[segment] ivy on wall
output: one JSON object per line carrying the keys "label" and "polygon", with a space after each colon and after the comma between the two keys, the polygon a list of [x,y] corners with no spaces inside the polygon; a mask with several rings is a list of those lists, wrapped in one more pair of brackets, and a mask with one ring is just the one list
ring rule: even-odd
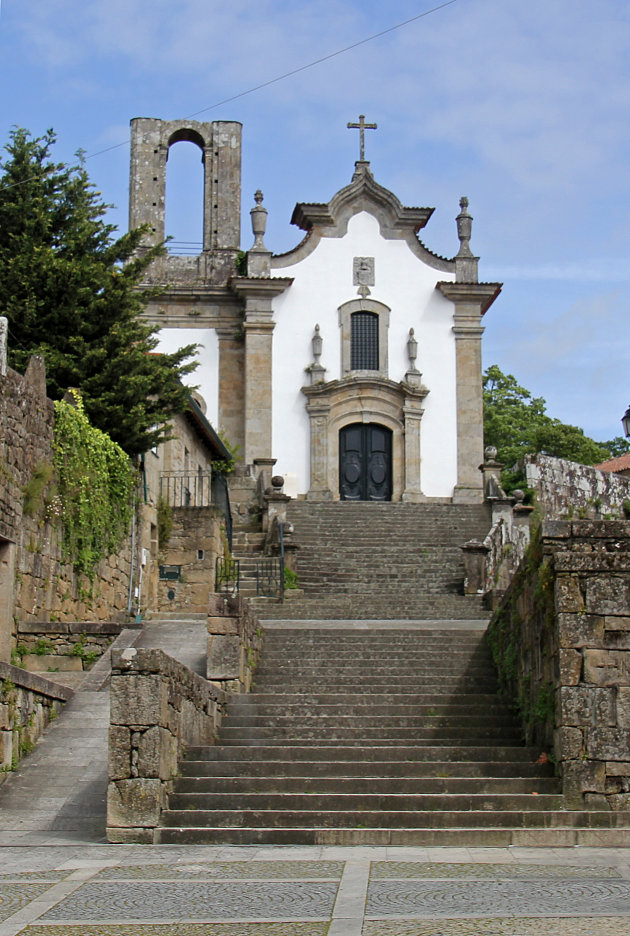
{"label": "ivy on wall", "polygon": [[80,395],[72,390],[74,403],[59,401],[55,403],[55,424],[53,444],[55,473],[57,477],[59,513],[63,532],[62,555],[65,560],[73,563],[76,572],[85,574],[92,580],[98,563],[116,551],[129,531],[132,513],[132,499],[135,482],[135,474],[128,456],[108,435],[91,425],[85,413]]}

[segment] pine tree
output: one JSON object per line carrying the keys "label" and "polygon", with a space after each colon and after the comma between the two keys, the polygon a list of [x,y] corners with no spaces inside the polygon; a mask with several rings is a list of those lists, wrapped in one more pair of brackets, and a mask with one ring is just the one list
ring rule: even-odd
{"label": "pine tree", "polygon": [[10,366],[23,372],[32,353],[45,357],[49,396],[59,400],[70,386],[79,388],[90,422],[107,433],[131,455],[146,451],[164,437],[170,416],[185,409],[189,393],[180,380],[195,368],[193,344],[173,354],[155,354],[159,329],[141,317],[150,292],[138,288],[145,268],[163,252],[163,247],[142,248],[143,228],[115,237],[115,228],[103,220],[108,207],[90,182],[81,160],[74,166],[53,162],[49,154],[56,138],[51,130],[38,139],[19,127],[12,131],[5,158],[0,158],[0,312],[9,318]]}

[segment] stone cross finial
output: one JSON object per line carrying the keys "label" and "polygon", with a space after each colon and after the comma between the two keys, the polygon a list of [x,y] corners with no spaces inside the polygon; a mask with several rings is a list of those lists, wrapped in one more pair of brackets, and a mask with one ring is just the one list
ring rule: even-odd
{"label": "stone cross finial", "polygon": [[361,162],[365,161],[365,138],[364,133],[365,129],[377,129],[377,123],[365,123],[365,115],[360,115],[358,123],[347,122],[347,128],[352,129],[359,129],[360,133],[360,160]]}

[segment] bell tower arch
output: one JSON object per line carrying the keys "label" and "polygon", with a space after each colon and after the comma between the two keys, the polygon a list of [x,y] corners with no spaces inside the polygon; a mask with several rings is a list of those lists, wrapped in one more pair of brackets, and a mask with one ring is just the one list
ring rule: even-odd
{"label": "bell tower arch", "polygon": [[241,123],[227,121],[201,122],[186,120],[167,121],[150,118],[136,118],[131,121],[131,152],[129,229],[145,225],[150,228],[152,243],[160,243],[165,237],[166,166],[170,147],[181,140],[191,142],[199,147],[204,171],[203,202],[203,252],[218,251],[237,251],[240,243]]}

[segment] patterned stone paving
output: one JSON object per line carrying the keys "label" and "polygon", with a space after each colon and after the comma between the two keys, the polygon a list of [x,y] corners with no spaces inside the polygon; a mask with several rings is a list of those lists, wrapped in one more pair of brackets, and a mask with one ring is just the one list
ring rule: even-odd
{"label": "patterned stone paving", "polygon": [[368,921],[363,924],[362,936],[627,936],[630,922],[627,917],[604,917],[596,920],[576,917],[513,919],[490,918],[469,920],[461,919],[441,919],[437,921],[420,920]]}
{"label": "patterned stone paving", "polygon": [[2,882],[0,885],[0,921],[5,920],[37,897],[48,889],[48,885],[43,883],[8,883]]}
{"label": "patterned stone paving", "polygon": [[630,912],[630,882],[619,880],[560,879],[549,881],[538,879],[534,881],[504,880],[485,880],[482,887],[471,881],[446,882],[438,881],[373,881],[369,884],[366,916],[434,917],[458,915],[483,917],[488,915],[513,916],[537,914],[542,916],[570,914],[615,915]]}
{"label": "patterned stone paving", "polygon": [[215,920],[327,920],[331,916],[338,887],[336,882],[244,882],[224,881],[217,883],[200,881],[154,882],[100,882],[88,882],[43,916],[41,920],[94,921],[142,921],[187,919],[192,921]]}
{"label": "patterned stone paving", "polygon": [[368,855],[349,849],[343,860],[264,860],[211,861],[201,852],[178,853],[179,860],[168,861],[163,853],[155,852],[157,863],[105,864],[105,856],[70,869],[44,871],[10,871],[8,861],[0,875],[0,936],[333,936],[467,936],[629,936],[630,927],[630,848],[624,862],[575,863],[541,862],[369,861]]}
{"label": "patterned stone paving", "polygon": [[206,862],[176,865],[170,863],[128,866],[102,869],[97,876],[99,880],[178,880],[198,878],[227,880],[234,879],[259,880],[314,880],[318,879],[339,880],[343,872],[344,862],[338,861],[253,861]]}
{"label": "patterned stone paving", "polygon": [[452,878],[489,879],[493,880],[514,878],[518,879],[557,878],[565,879],[582,878],[620,878],[618,871],[609,867],[532,864],[460,863],[431,863],[388,861],[373,861],[371,865],[370,876],[372,880],[411,879],[448,879]]}
{"label": "patterned stone paving", "polygon": [[230,923],[208,924],[169,923],[162,925],[80,925],[46,926],[38,925],[30,926],[20,932],[20,936],[326,936],[330,924],[322,922],[309,922],[271,923]]}
{"label": "patterned stone paving", "polygon": [[67,870],[65,871],[25,871],[12,873],[7,871],[0,873],[0,884],[7,882],[25,882],[25,883],[42,881],[51,883],[65,879],[71,872]]}

